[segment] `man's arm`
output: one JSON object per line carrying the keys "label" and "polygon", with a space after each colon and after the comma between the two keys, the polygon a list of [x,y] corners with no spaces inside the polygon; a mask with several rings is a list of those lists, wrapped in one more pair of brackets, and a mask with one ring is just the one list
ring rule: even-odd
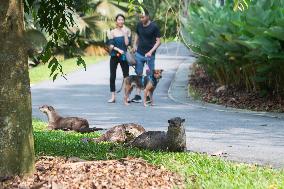
{"label": "man's arm", "polygon": [[161,43],[161,38],[159,37],[160,38],[156,38],[156,42],[152,49],[147,53],[144,55],[147,57],[151,57],[154,51],[157,50],[158,46],[159,47]]}

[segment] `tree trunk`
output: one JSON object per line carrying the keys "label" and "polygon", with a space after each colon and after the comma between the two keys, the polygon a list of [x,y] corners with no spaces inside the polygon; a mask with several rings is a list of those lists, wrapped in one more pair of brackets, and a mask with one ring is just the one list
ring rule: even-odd
{"label": "tree trunk", "polygon": [[31,107],[31,100],[30,85],[28,71],[28,61],[27,52],[25,48],[23,37],[24,30],[23,9],[23,5],[22,0],[0,0],[0,72],[0,178],[9,176],[31,174],[34,169],[34,145],[32,128]]}

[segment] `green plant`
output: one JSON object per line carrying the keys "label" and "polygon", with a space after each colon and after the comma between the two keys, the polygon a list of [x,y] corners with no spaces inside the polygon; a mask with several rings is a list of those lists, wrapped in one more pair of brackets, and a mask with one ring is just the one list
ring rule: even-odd
{"label": "green plant", "polygon": [[240,10],[241,11],[242,11],[249,7],[249,5],[248,5],[251,0],[234,0],[234,11]]}
{"label": "green plant", "polygon": [[188,19],[184,28],[188,35],[186,39],[190,41],[191,47],[194,51],[201,55],[199,58],[199,62],[205,69],[210,76],[222,85],[237,85],[242,87],[249,91],[258,91],[264,95],[268,93],[282,95],[284,88],[284,62],[284,40],[283,36],[284,30],[284,8],[283,10],[284,2],[280,0],[255,0],[251,2],[249,9],[243,12],[236,12],[232,10],[233,3],[229,3],[224,7],[217,7],[203,0],[198,4],[192,4],[189,9],[189,14]]}

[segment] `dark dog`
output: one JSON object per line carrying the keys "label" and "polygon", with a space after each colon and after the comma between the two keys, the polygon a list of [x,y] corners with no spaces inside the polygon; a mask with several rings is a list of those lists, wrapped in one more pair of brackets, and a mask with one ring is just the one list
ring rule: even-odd
{"label": "dark dog", "polygon": [[46,114],[48,118],[48,129],[53,130],[59,130],[57,129],[64,130],[72,130],[83,133],[92,132],[99,130],[104,130],[100,128],[89,128],[89,124],[87,120],[82,118],[74,117],[64,117],[66,118],[59,116],[59,115],[52,106],[44,105],[38,109],[42,112]]}
{"label": "dark dog", "polygon": [[139,89],[144,89],[144,106],[147,106],[146,101],[147,95],[149,95],[151,101],[151,105],[155,104],[154,103],[153,97],[153,93],[157,85],[157,84],[162,77],[162,74],[163,70],[161,69],[157,69],[153,71],[153,75],[149,76],[142,76],[132,75],[124,79],[124,88],[125,92],[124,101],[125,105],[129,105],[128,100],[129,96],[131,93],[134,87],[141,88]]}

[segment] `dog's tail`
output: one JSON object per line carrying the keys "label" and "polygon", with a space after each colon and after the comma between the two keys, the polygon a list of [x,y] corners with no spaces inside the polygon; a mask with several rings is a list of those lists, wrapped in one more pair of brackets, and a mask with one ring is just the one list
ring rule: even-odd
{"label": "dog's tail", "polygon": [[116,92],[116,93],[120,93],[123,87],[125,78],[124,78],[121,86],[119,90],[117,91]]}

